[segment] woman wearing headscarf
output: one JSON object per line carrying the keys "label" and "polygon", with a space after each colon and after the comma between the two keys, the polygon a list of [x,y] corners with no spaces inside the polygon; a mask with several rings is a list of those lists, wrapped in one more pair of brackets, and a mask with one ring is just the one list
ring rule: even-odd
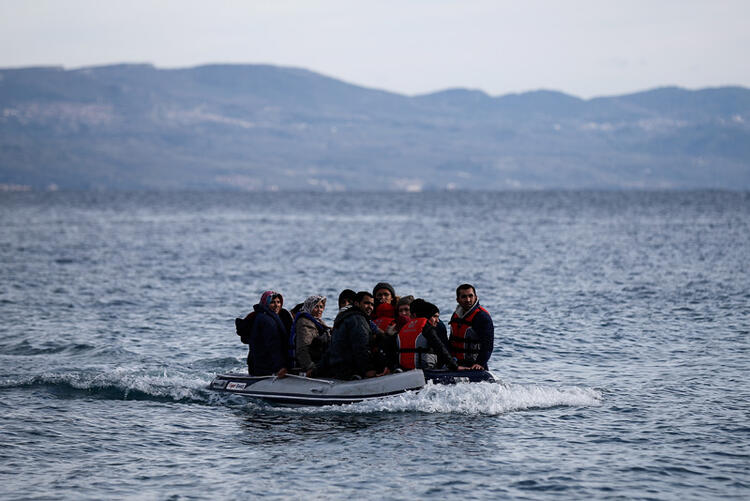
{"label": "woman wearing headscarf", "polygon": [[326,305],[326,297],[319,295],[313,295],[306,299],[296,316],[292,328],[292,335],[290,345],[298,366],[304,370],[307,376],[311,376],[330,343],[330,329],[321,318]]}
{"label": "woman wearing headscarf", "polygon": [[275,375],[281,377],[285,376],[289,365],[287,358],[287,349],[288,331],[279,315],[282,310],[283,302],[283,296],[277,292],[268,290],[263,293],[258,304],[254,305],[255,316],[252,325],[249,343],[248,365],[250,374],[258,376]]}

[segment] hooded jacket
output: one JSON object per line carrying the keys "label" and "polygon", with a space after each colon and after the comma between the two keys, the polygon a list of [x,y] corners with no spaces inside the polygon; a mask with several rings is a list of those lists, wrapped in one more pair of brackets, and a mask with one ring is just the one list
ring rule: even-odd
{"label": "hooded jacket", "polygon": [[288,332],[279,315],[271,311],[269,307],[263,304],[254,305],[255,318],[253,322],[249,342],[248,366],[251,373],[258,376],[274,374],[284,367],[288,367],[287,354]]}

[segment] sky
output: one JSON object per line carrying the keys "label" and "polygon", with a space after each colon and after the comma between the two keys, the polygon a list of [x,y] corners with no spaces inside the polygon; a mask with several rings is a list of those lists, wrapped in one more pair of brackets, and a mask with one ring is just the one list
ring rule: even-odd
{"label": "sky", "polygon": [[412,95],[453,88],[480,89],[494,96],[540,89],[556,90],[584,98],[616,95],[670,85],[693,89],[729,85],[750,86],[750,0],[459,0],[215,0],[211,1],[181,0],[0,0],[0,68],[47,65],[70,68],[119,63],[150,63],[161,68],[189,67],[209,63],[269,64],[304,68],[359,85]]}

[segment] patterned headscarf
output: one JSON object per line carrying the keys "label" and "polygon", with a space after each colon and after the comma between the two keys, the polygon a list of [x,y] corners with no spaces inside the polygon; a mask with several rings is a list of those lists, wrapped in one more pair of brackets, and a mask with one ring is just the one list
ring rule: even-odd
{"label": "patterned headscarf", "polygon": [[283,296],[279,293],[272,290],[268,290],[262,293],[260,300],[260,304],[269,307],[273,299],[277,297],[279,298],[282,306],[283,306]]}
{"label": "patterned headscarf", "polygon": [[326,300],[325,296],[318,295],[314,295],[309,297],[304,301],[303,305],[299,311],[308,313],[312,315],[312,311],[318,303]]}

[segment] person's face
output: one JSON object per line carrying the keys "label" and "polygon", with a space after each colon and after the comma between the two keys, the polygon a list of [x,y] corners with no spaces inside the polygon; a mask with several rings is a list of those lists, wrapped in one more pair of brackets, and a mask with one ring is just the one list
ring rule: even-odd
{"label": "person's face", "polygon": [[407,305],[402,305],[398,307],[398,314],[399,316],[410,317],[410,307],[407,303]]}
{"label": "person's face", "polygon": [[273,312],[277,314],[279,313],[282,305],[281,300],[280,298],[276,297],[277,298],[273,298],[269,306],[269,309]]}
{"label": "person's face", "polygon": [[434,327],[437,326],[437,325],[439,321],[439,312],[438,312],[428,319],[428,323]]}
{"label": "person's face", "polygon": [[378,304],[385,303],[389,303],[392,301],[393,297],[391,293],[388,289],[378,289],[375,294],[375,298]]}
{"label": "person's face", "polygon": [[473,306],[476,301],[476,296],[474,291],[472,288],[460,289],[457,299],[458,304],[465,310],[469,309]]}
{"label": "person's face", "polygon": [[372,297],[366,296],[362,300],[358,305],[361,310],[368,316],[372,314],[375,305]]}
{"label": "person's face", "polygon": [[317,318],[321,317],[325,309],[325,300],[318,302],[316,306],[312,309],[312,316]]}

